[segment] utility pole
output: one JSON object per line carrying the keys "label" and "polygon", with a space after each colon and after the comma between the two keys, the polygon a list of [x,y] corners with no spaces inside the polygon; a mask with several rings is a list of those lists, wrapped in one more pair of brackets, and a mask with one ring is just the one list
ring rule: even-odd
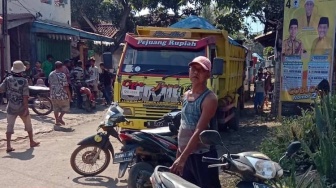
{"label": "utility pole", "polygon": [[2,79],[5,75],[5,61],[7,57],[7,54],[5,53],[6,49],[6,40],[8,33],[7,22],[8,24],[7,9],[7,0],[2,0],[2,18],[3,16],[2,31],[1,48],[1,73]]}
{"label": "utility pole", "polygon": [[274,70],[275,75],[275,79],[273,95],[272,107],[271,111],[273,115],[277,116],[279,118],[281,115],[281,111],[282,111],[280,99],[281,87],[281,53],[282,53],[281,51],[279,56],[278,51],[278,47],[277,49],[278,39],[283,37],[281,36],[279,36],[279,30],[282,29],[282,24],[280,20],[277,20],[276,23],[276,35],[274,47],[275,61],[275,72]]}

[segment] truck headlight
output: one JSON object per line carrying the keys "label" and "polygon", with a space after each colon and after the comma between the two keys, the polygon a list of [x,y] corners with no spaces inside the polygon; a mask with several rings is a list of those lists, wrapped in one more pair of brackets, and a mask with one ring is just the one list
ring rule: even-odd
{"label": "truck headlight", "polygon": [[254,167],[256,171],[256,175],[260,177],[260,178],[267,179],[272,179],[274,178],[276,174],[276,170],[274,162],[272,161],[260,159],[247,156],[246,157],[253,166]]}
{"label": "truck headlight", "polygon": [[133,109],[129,107],[128,107],[121,108],[124,110],[123,114],[126,115],[133,115]]}

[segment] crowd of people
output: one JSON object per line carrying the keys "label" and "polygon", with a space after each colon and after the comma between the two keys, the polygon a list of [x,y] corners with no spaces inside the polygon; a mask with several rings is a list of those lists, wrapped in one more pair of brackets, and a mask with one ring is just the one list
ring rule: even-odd
{"label": "crowd of people", "polygon": [[[100,91],[105,99],[105,105],[111,104],[112,100],[112,89],[115,75],[105,68],[104,63],[100,63],[99,65],[101,72],[98,68],[94,57],[91,57],[85,65],[81,60],[75,61],[67,59],[62,62],[62,67],[59,71],[65,74],[67,83],[69,84],[70,95],[69,100],[75,104],[76,104],[77,108],[82,108],[82,98],[80,92],[80,87],[89,85],[86,83],[90,82],[91,89],[96,99]],[[56,63],[53,62],[54,59],[52,55],[47,55],[46,59],[42,64],[40,60],[36,62],[33,68],[27,60],[23,62],[26,68],[26,69],[23,73],[23,77],[27,78],[29,86],[30,85],[50,87],[49,76],[52,71],[56,70]],[[74,98],[77,101],[73,101]]]}
{"label": "crowd of people", "polygon": [[63,119],[63,116],[70,111],[70,105],[75,97],[77,108],[82,108],[82,97],[80,91],[80,87],[88,87],[86,83],[89,80],[92,84],[92,88],[90,88],[96,99],[100,90],[101,91],[105,100],[105,105],[110,105],[112,101],[112,94],[114,78],[114,74],[104,67],[104,63],[100,63],[101,74],[95,63],[95,60],[92,56],[88,61],[85,67],[81,60],[76,61],[68,60],[53,62],[54,59],[52,55],[47,55],[46,61],[43,62],[37,61],[33,68],[28,61],[15,61],[12,66],[10,75],[6,77],[0,85],[0,93],[6,92],[7,100],[7,129],[6,133],[7,141],[7,152],[15,151],[11,146],[11,136],[14,132],[14,126],[17,116],[22,119],[30,140],[30,146],[33,147],[37,146],[41,143],[34,141],[30,114],[28,109],[29,87],[30,86],[50,87],[50,96],[53,106],[55,121],[55,129],[66,124]]}

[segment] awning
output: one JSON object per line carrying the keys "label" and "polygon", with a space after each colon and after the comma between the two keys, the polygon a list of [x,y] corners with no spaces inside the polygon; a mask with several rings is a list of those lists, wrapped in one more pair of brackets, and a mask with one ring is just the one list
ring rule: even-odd
{"label": "awning", "polygon": [[[32,22],[36,19],[35,18],[32,14],[28,13],[22,13],[18,14],[7,14],[7,18],[8,20],[7,25],[7,29],[11,29],[19,26],[26,23]],[[2,16],[1,19],[3,19]],[[2,25],[2,20],[1,23]]]}
{"label": "awning", "polygon": [[275,44],[276,33],[275,31],[271,31],[269,32],[255,37],[254,40],[255,40],[261,44],[266,47],[269,46],[274,46]]}
{"label": "awning", "polygon": [[63,26],[58,25],[44,22],[40,21],[34,21],[32,24],[32,32],[38,33],[57,34],[63,34],[80,37],[81,38],[88,39],[96,41],[101,41],[112,42],[113,40],[112,38],[101,35],[98,34],[85,31],[75,28],[71,27]]}

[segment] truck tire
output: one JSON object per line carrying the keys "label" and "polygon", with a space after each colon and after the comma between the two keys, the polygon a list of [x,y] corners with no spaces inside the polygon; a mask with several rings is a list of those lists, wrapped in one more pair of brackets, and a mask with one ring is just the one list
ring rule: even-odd
{"label": "truck tire", "polygon": [[239,115],[240,111],[239,108],[234,107],[233,109],[232,109],[235,114],[235,115],[232,119],[228,121],[228,127],[233,130],[236,131],[238,131],[239,127]]}

